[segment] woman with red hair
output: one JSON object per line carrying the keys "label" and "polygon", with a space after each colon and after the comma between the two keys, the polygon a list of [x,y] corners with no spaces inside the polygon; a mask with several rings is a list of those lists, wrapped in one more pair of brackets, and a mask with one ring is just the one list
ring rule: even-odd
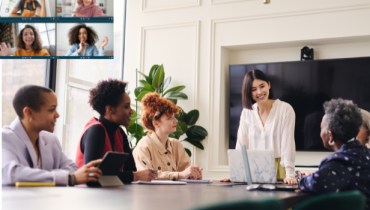
{"label": "woman with red hair", "polygon": [[97,0],[78,0],[77,2],[80,6],[78,7],[74,13],[74,17],[106,17],[100,8],[100,7],[95,5],[96,1]]}
{"label": "woman with red hair", "polygon": [[141,102],[141,106],[143,110],[141,121],[145,128],[151,132],[147,136],[143,137],[137,145],[133,152],[134,159],[138,170],[143,170],[150,167],[158,171],[158,179],[174,180],[191,178],[192,179],[202,179],[202,169],[197,166],[191,166],[190,158],[185,151],[183,146],[177,139],[169,138],[169,134],[176,131],[177,120],[174,115],[179,113],[179,108],[173,103],[167,99],[161,97],[156,93],[150,93],[145,95]]}

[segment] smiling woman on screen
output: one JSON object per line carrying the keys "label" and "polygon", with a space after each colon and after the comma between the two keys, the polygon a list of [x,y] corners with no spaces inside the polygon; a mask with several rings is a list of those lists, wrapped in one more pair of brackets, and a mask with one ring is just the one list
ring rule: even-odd
{"label": "smiling woman on screen", "polygon": [[[274,150],[276,170],[276,178],[283,179],[286,184],[297,184],[294,173],[295,169],[295,143],[294,139],[295,117],[295,113],[291,105],[278,99],[273,100],[272,84],[266,75],[261,71],[256,69],[248,72],[245,76],[243,84],[242,93],[243,110],[241,114],[239,127],[238,131],[236,149],[240,149],[241,145],[245,145],[248,150]],[[230,181],[230,179],[224,179],[223,181]]]}
{"label": "smiling woman on screen", "polygon": [[69,39],[69,43],[71,46],[69,50],[66,55],[67,56],[105,56],[105,53],[104,48],[108,43],[108,37],[105,37],[101,43],[100,42],[99,51],[95,45],[95,44],[99,39],[99,38],[96,31],[91,27],[86,25],[86,24],[81,23],[76,25],[70,29],[68,35]]}
{"label": "smiling woman on screen", "polygon": [[96,1],[97,0],[78,0],[77,3],[82,6],[79,6],[74,13],[74,17],[105,17],[104,13],[102,11],[99,7],[95,5]]}

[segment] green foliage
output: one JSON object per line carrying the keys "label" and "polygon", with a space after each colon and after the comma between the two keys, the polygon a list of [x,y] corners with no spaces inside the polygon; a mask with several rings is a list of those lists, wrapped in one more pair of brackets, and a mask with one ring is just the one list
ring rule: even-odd
{"label": "green foliage", "polygon": [[[187,100],[188,96],[181,91],[186,88],[183,85],[174,87],[168,89],[172,80],[171,77],[165,78],[165,74],[163,64],[161,65],[156,64],[152,66],[148,75],[146,75],[139,71],[135,71],[146,79],[144,80],[139,80],[141,87],[136,87],[134,90],[136,105],[131,105],[136,109],[131,117],[130,125],[127,129],[129,136],[130,146],[132,141],[136,141],[135,145],[140,141],[140,139],[148,133],[138,120],[142,117],[137,112],[138,108],[141,111],[140,105],[138,104],[147,93],[156,92],[162,97],[167,98],[177,105],[177,100]],[[169,134],[169,137],[179,139],[184,135],[186,135],[186,137],[183,141],[187,142],[198,148],[203,150],[204,148],[200,141],[204,140],[209,133],[201,126],[195,125],[200,115],[198,110],[194,109],[187,113],[180,107],[180,113],[175,115],[175,116],[178,121],[176,128],[176,132]],[[192,155],[189,149],[185,148],[185,150],[190,157]],[[132,146],[132,151],[135,146]]]}

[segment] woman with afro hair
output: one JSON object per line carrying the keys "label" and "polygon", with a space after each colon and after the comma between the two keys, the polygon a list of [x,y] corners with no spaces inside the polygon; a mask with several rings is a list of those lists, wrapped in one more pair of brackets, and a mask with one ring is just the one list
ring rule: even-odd
{"label": "woman with afro hair", "polygon": [[89,103],[92,108],[100,114],[99,119],[92,117],[87,123],[81,136],[77,151],[76,160],[76,165],[80,168],[92,160],[98,159],[103,157],[105,153],[110,151],[126,153],[130,155],[123,168],[119,173],[118,176],[123,183],[128,183],[139,180],[150,181],[156,178],[156,174],[153,174],[151,168],[136,172],[137,171],[126,134],[120,126],[129,126],[133,111],[130,106],[131,102],[129,95],[124,91],[128,83],[115,79],[107,79],[99,82],[96,87],[90,90]]}
{"label": "woman with afro hair", "polygon": [[143,110],[141,121],[145,128],[151,132],[148,135],[142,138],[134,150],[133,154],[135,159],[136,167],[140,170],[147,168],[146,165],[158,171],[158,179],[172,180],[185,179],[202,179],[202,169],[197,166],[191,166],[190,158],[185,151],[183,145],[178,140],[168,137],[170,133],[172,133],[176,131],[177,120],[174,115],[179,112],[179,108],[172,102],[167,99],[161,97],[156,93],[150,93],[145,95],[141,102],[141,106]]}
{"label": "woman with afro hair", "polygon": [[69,43],[71,46],[69,50],[66,55],[67,56],[105,56],[105,53],[104,48],[108,43],[108,37],[105,37],[99,46],[99,51],[95,45],[98,42],[99,38],[96,31],[91,27],[90,27],[83,23],[81,23],[76,25],[70,29],[68,35],[69,39]]}

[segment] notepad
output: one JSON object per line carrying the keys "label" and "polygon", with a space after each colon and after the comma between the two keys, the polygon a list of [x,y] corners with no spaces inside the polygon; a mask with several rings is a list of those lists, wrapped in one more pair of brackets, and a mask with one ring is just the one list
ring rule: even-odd
{"label": "notepad", "polygon": [[208,183],[206,184],[211,183],[212,183],[212,180],[199,180],[185,179],[181,179],[177,180],[180,181],[190,183]]}
{"label": "notepad", "polygon": [[15,186],[18,187],[51,187],[57,185],[53,182],[16,182]]}
{"label": "notepad", "polygon": [[144,181],[138,180],[140,181],[134,181],[130,183],[134,184],[138,184],[155,185],[185,185],[188,183],[186,182],[180,181],[176,181],[160,180]]}

